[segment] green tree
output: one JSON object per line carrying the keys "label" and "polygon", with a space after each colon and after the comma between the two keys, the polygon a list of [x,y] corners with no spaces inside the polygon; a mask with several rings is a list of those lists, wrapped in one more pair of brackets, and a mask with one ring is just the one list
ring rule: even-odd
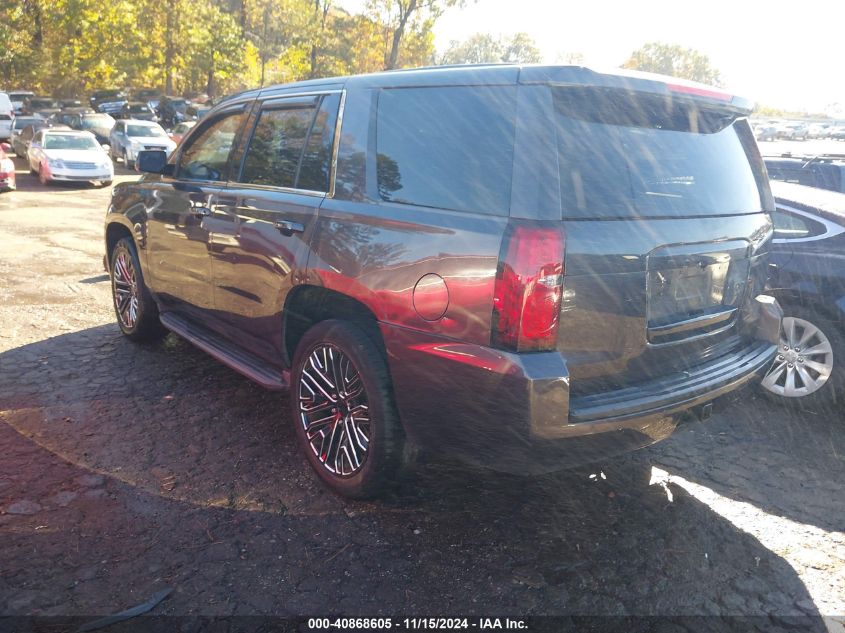
{"label": "green tree", "polygon": [[717,86],[721,86],[721,77],[719,71],[713,67],[708,56],[693,49],[674,44],[668,44],[657,42],[652,42],[645,45],[632,53],[631,57],[623,64],[623,68],[652,72],[681,78]]}
{"label": "green tree", "polygon": [[511,37],[497,37],[487,33],[477,33],[462,42],[452,41],[447,49],[441,57],[438,63],[447,64],[500,63],[540,63],[542,56],[533,39],[527,33],[518,33]]}
{"label": "green tree", "polygon": [[410,35],[423,36],[426,30],[431,30],[433,24],[446,8],[464,4],[464,0],[369,0],[367,7],[368,14],[378,23],[385,25],[389,33],[389,47],[385,58],[384,69],[389,70],[410,64],[402,64],[400,58],[403,41]]}

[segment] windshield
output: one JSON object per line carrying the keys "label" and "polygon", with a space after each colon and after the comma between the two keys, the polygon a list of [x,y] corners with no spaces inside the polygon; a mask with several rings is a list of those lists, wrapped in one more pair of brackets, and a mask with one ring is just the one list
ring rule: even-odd
{"label": "windshield", "polygon": [[29,108],[50,108],[55,106],[55,102],[51,100],[47,99],[33,99],[29,101]]}
{"label": "windshield", "polygon": [[22,129],[28,125],[32,124],[40,120],[35,117],[17,117],[14,122],[13,129]]}
{"label": "windshield", "polygon": [[166,133],[160,126],[128,125],[127,128],[127,135],[131,137],[166,137]]}
{"label": "windshield", "polygon": [[106,128],[110,128],[114,125],[115,121],[112,117],[106,114],[95,114],[93,115],[87,115],[81,118],[81,125],[82,129]]}
{"label": "windshield", "polygon": [[99,147],[95,139],[87,135],[53,134],[49,134],[45,136],[43,149],[69,150],[87,150],[98,149]]}
{"label": "windshield", "polygon": [[694,105],[675,102],[660,96],[625,93],[615,90],[567,87],[553,89],[556,117],[560,186],[564,217],[607,217],[702,216],[760,212],[762,204],[756,176],[746,146],[753,143],[744,120],[734,123],[731,115],[719,111],[700,109]]}
{"label": "windshield", "polygon": [[129,106],[129,111],[135,113],[149,113],[149,108],[144,105],[141,104]]}

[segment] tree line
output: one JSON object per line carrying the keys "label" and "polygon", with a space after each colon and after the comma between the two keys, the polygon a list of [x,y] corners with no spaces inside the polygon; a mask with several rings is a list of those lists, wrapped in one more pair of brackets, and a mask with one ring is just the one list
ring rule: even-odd
{"label": "tree line", "polygon": [[192,91],[222,94],[247,87],[304,79],[424,65],[434,60],[434,41],[432,27],[444,9],[463,0],[368,0],[360,13],[349,13],[332,0],[15,0],[0,4],[0,79],[6,88],[28,88],[63,96],[79,95],[100,88],[127,87],[158,87],[171,94]]}
{"label": "tree line", "polygon": [[[220,95],[246,88],[311,78],[362,73],[423,65],[497,62],[536,63],[543,59],[535,42],[526,32],[504,37],[479,32],[462,41],[453,41],[440,56],[435,54],[433,27],[446,8],[476,0],[367,0],[358,14],[345,11],[336,0],[14,0],[0,4],[0,81],[5,89],[25,88],[62,97],[78,96],[101,88],[158,88],[169,94],[196,92]],[[634,52],[624,66],[719,84],[721,78],[705,55],[676,45],[651,43]],[[581,63],[583,56],[571,53],[564,63]]]}

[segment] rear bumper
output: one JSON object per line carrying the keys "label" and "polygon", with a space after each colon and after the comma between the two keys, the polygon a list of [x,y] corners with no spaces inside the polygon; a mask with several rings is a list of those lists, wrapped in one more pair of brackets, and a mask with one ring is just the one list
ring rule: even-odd
{"label": "rear bumper", "polygon": [[771,310],[758,315],[757,335],[740,349],[700,365],[691,371],[616,391],[575,398],[570,398],[570,377],[564,356],[558,352],[514,354],[478,345],[450,341],[419,332],[381,324],[399,412],[408,436],[426,449],[511,472],[542,471],[588,462],[644,447],[671,435],[683,413],[762,377],[775,354],[780,311],[775,301]]}

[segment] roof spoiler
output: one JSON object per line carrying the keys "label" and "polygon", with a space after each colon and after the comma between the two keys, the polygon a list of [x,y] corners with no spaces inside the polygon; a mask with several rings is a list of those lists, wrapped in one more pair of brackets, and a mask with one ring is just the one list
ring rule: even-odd
{"label": "roof spoiler", "polygon": [[519,84],[538,84],[592,86],[629,91],[663,95],[704,104],[729,111],[741,116],[751,115],[754,104],[748,99],[734,95],[714,87],[673,77],[615,68],[612,72],[599,72],[588,68],[576,66],[525,66],[520,69]]}

